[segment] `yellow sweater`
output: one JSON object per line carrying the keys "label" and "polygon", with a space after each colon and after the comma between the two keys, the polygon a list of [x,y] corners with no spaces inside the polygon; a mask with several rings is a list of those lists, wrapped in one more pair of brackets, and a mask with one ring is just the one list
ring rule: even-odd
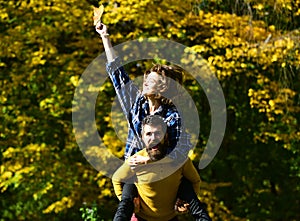
{"label": "yellow sweater", "polygon": [[[127,179],[136,175],[137,179],[135,183],[139,193],[141,206],[137,215],[149,221],[155,220],[166,221],[173,218],[177,215],[174,210],[174,206],[176,201],[178,189],[181,179],[183,176],[190,180],[193,185],[196,194],[198,194],[200,189],[200,178],[198,173],[191,160],[189,158],[183,165],[175,166],[166,158],[162,159],[162,160],[139,166],[133,170],[126,162],[115,172],[112,178],[115,192],[120,201],[121,200],[122,190],[122,181]],[[147,156],[146,150],[144,149],[135,154]]]}

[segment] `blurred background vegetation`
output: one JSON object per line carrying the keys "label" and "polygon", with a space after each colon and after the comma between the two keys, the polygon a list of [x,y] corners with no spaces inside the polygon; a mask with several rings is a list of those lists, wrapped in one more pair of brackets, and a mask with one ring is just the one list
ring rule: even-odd
{"label": "blurred background vegetation", "polygon": [[[198,55],[202,56],[218,78],[224,92],[227,108],[227,129],[221,148],[211,164],[199,172],[203,181],[201,188],[201,200],[205,202],[213,220],[299,220],[300,164],[299,148],[300,132],[300,82],[299,78],[300,50],[300,0],[187,0],[183,1],[167,0],[146,0],[110,1],[100,1],[105,7],[103,21],[109,28],[110,36],[114,45],[134,39],[156,37],[175,41],[190,47]],[[80,208],[93,208],[97,205],[98,220],[111,220],[117,201],[112,188],[111,180],[92,167],[83,156],[76,142],[72,126],[72,102],[75,89],[84,70],[99,54],[104,52],[100,39],[94,30],[92,5],[99,6],[99,2],[90,0],[30,0],[25,1],[9,0],[0,2],[0,71],[0,122],[0,220],[82,220]],[[101,90],[97,104],[97,125],[105,143],[117,156],[121,156],[124,143],[114,131],[110,110],[116,95],[109,80]],[[196,166],[208,138],[210,127],[210,107],[201,88],[191,76],[186,78],[184,84],[193,98],[198,109],[201,123],[201,131],[197,145],[192,155]],[[143,61],[125,66],[132,77],[142,75]],[[116,123],[122,117],[115,116]],[[126,124],[124,126],[122,133],[126,133]],[[181,220],[190,219],[182,215]]]}

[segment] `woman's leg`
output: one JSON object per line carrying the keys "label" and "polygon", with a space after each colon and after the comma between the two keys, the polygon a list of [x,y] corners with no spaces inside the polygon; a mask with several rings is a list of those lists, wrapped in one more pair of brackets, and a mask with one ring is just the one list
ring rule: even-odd
{"label": "woman's leg", "polygon": [[189,211],[196,221],[211,221],[211,219],[208,214],[203,203],[201,203],[196,194],[193,188],[192,183],[185,178],[183,176],[183,178],[179,187],[178,193],[177,194],[180,199],[185,201],[189,203]]}
{"label": "woman's leg", "polygon": [[131,218],[134,211],[134,205],[133,201],[134,197],[137,197],[138,193],[135,185],[130,183],[124,183],[122,192],[122,196],[121,201],[120,201],[116,212],[113,220],[116,221],[130,221]]}

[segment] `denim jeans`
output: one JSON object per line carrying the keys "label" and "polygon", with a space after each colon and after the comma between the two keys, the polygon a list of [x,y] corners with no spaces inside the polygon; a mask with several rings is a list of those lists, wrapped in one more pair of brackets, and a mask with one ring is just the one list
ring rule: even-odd
{"label": "denim jeans", "polygon": [[211,221],[211,219],[208,214],[205,207],[205,204],[200,202],[193,188],[193,187],[192,183],[185,178],[183,177],[180,185],[178,191],[177,195],[180,199],[185,201],[189,203],[189,213],[194,217],[196,221]]}
{"label": "denim jeans", "polygon": [[133,199],[138,196],[137,189],[135,185],[135,184],[128,183],[124,183],[123,185],[122,196],[121,201],[120,201],[116,212],[114,217],[113,221],[130,221],[131,218],[134,211],[134,206]]}

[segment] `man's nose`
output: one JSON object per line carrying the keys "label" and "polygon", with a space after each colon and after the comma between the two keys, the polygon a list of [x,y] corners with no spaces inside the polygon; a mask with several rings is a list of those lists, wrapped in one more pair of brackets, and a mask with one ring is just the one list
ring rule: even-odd
{"label": "man's nose", "polygon": [[151,134],[151,139],[152,141],[156,139],[156,134],[154,133]]}

